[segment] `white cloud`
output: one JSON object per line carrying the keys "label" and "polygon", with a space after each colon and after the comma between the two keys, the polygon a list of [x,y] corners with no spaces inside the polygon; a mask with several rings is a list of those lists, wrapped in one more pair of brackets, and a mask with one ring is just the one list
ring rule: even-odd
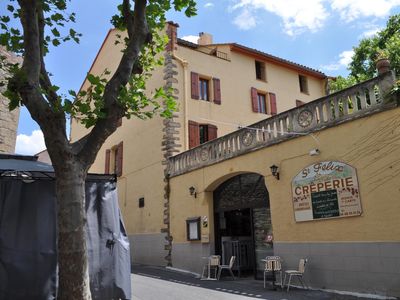
{"label": "white cloud", "polygon": [[35,130],[30,134],[32,135],[19,134],[16,139],[16,151],[15,151],[17,154],[32,155],[37,153],[47,148],[45,146],[43,134],[41,130]]}
{"label": "white cloud", "polygon": [[257,23],[255,17],[250,11],[249,9],[243,9],[241,13],[235,18],[233,22],[239,29],[246,30],[250,29],[255,27]]}
{"label": "white cloud", "polygon": [[364,32],[359,36],[360,39],[365,38],[369,38],[373,36],[381,30],[381,28],[373,28],[375,29],[371,29]]}
{"label": "white cloud", "polygon": [[204,8],[210,8],[214,6],[215,5],[211,2],[207,2],[204,6]]}
{"label": "white cloud", "polygon": [[343,0],[333,0],[331,3],[331,8],[339,13],[342,19],[349,22],[361,17],[376,17],[381,18],[389,15],[391,10],[396,6],[400,5],[400,0]]}
{"label": "white cloud", "polygon": [[[261,9],[275,14],[282,18],[285,31],[288,35],[294,35],[306,30],[314,31],[322,27],[325,20],[329,15],[323,5],[323,0],[310,0],[306,1],[290,0],[239,0],[233,7],[233,9],[242,9],[242,13],[236,19],[240,18],[241,22],[235,22],[236,25],[243,29],[247,29],[251,28],[249,25],[240,27],[240,25],[246,24],[246,21],[254,27],[255,25],[255,19],[254,14],[250,14],[249,12]],[[246,16],[250,16],[251,20],[245,20]]]}
{"label": "white cloud", "polygon": [[188,36],[183,36],[182,39],[196,44],[198,43],[199,36],[193,35],[186,35]]}
{"label": "white cloud", "polygon": [[343,51],[343,52],[339,54],[337,62],[326,65],[321,66],[320,68],[327,71],[334,71],[338,70],[342,68],[347,68],[347,67],[352,60],[352,56],[354,55],[354,51],[352,50],[346,50],[348,51]]}
{"label": "white cloud", "polygon": [[[400,0],[333,0],[329,1],[325,0],[305,0],[301,1],[297,0],[231,0],[234,4],[228,8],[230,12],[239,11],[234,23],[241,29],[250,29],[256,26],[256,20],[257,14],[261,11],[265,11],[276,15],[281,18],[285,33],[292,36],[307,31],[315,32],[323,27],[327,19],[335,14],[340,16],[341,19],[347,22],[352,22],[364,18],[380,18],[387,17],[391,12],[393,8],[400,6]],[[372,31],[365,34],[371,33]]]}

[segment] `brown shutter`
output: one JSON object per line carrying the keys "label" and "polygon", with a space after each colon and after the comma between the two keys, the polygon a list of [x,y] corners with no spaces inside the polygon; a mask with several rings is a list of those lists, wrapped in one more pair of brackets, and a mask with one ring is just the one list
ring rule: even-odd
{"label": "brown shutter", "polygon": [[306,103],[300,100],[296,100],[296,107],[302,106],[302,105],[306,104]]}
{"label": "brown shutter", "polygon": [[258,96],[257,89],[253,87],[251,89],[251,94],[252,108],[253,112],[259,112]]}
{"label": "brown shutter", "polygon": [[217,138],[217,127],[214,125],[208,124],[207,129],[208,127],[208,141],[210,141]]}
{"label": "brown shutter", "polygon": [[191,73],[191,97],[194,99],[198,100],[199,98],[199,77],[198,73],[192,72]]}
{"label": "brown shutter", "polygon": [[117,147],[116,156],[116,168],[115,172],[118,177],[122,176],[123,162],[123,142],[120,142]]}
{"label": "brown shutter", "polygon": [[220,83],[220,79],[216,78],[213,78],[214,94],[214,103],[220,105],[221,103],[221,94]]}
{"label": "brown shutter", "polygon": [[197,122],[191,121],[189,119],[189,149],[193,148],[199,145],[200,144],[200,140],[199,125]]}
{"label": "brown shutter", "polygon": [[276,95],[273,93],[269,93],[270,105],[270,113],[271,115],[275,115],[277,114],[277,110]]}
{"label": "brown shutter", "polygon": [[103,173],[108,174],[110,173],[110,164],[111,150],[109,149],[107,149],[105,155],[105,172]]}

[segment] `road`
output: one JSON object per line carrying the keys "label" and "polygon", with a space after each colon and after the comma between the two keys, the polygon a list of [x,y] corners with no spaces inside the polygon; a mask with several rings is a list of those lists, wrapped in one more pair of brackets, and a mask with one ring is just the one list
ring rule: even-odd
{"label": "road", "polygon": [[293,288],[288,292],[280,290],[274,291],[268,286],[265,290],[263,287],[263,281],[248,279],[231,280],[229,277],[223,278],[219,281],[202,281],[191,275],[173,271],[161,267],[157,267],[138,265],[132,267],[132,282],[133,300],[223,300],[227,299],[232,300],[266,299],[271,300],[361,300],[367,298],[360,298],[346,295],[342,295],[312,290],[306,290]]}

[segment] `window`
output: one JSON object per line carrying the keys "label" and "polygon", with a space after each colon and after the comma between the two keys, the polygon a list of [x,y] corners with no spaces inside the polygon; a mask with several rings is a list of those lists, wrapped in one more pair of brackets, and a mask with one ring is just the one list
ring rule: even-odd
{"label": "window", "polygon": [[265,114],[267,113],[266,96],[266,95],[261,93],[257,93],[258,104],[259,108],[259,112],[261,113],[265,113]]}
{"label": "window", "polygon": [[139,198],[139,199],[138,203],[139,201],[138,205],[139,203],[139,208],[143,208],[144,206],[144,197]]}
{"label": "window", "polygon": [[209,81],[208,79],[200,78],[199,81],[199,99],[207,101],[209,101]]}
{"label": "window", "polygon": [[200,240],[200,217],[195,217],[193,218],[189,218],[186,220],[187,236],[187,240],[189,241],[193,241]]}
{"label": "window", "polygon": [[197,73],[191,71],[191,98],[197,100],[202,100],[211,102],[212,100],[216,104],[221,105],[221,86],[220,79],[216,78],[212,78],[207,76],[201,76]]}
{"label": "window", "polygon": [[105,174],[110,174],[110,171],[118,176],[122,176],[123,158],[123,142],[120,142],[118,145],[114,146],[110,149],[106,149],[105,160]]}
{"label": "window", "polygon": [[193,121],[189,121],[189,149],[193,148],[213,139],[217,138],[217,128],[215,125],[209,124],[200,124],[196,122]]}
{"label": "window", "polygon": [[265,62],[255,61],[255,65],[256,77],[257,79],[265,81],[266,80],[265,67]]}
{"label": "window", "polygon": [[300,75],[299,76],[299,81],[300,91],[303,93],[309,94],[307,93],[309,93],[308,88],[308,80],[306,76]]}

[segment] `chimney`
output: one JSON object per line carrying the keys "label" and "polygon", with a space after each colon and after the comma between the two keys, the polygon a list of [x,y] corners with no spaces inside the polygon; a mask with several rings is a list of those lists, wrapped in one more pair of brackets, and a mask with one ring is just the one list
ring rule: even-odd
{"label": "chimney", "polygon": [[211,34],[203,32],[200,32],[199,34],[198,45],[209,45],[213,43],[213,38]]}
{"label": "chimney", "polygon": [[171,21],[167,22],[167,27],[166,32],[169,39],[169,40],[166,46],[166,51],[173,51],[177,49],[177,29],[179,26],[178,24]]}

